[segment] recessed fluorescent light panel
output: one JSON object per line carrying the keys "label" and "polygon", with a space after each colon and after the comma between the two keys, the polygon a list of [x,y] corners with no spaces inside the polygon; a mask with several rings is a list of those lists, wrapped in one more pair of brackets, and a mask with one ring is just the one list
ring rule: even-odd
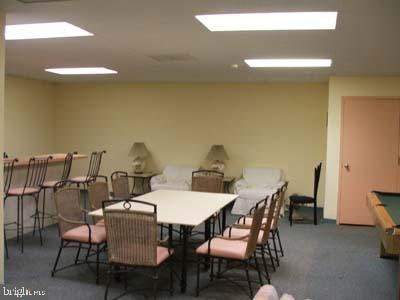
{"label": "recessed fluorescent light panel", "polygon": [[5,40],[41,39],[52,38],[75,37],[88,36],[93,36],[93,34],[76,26],[66,22],[52,22],[50,23],[21,24],[15,25],[7,25],[5,29]]}
{"label": "recessed fluorescent light panel", "polygon": [[334,30],[336,27],[337,12],[282,12],[278,13],[254,13],[232,14],[197,15],[196,18],[206,27],[211,31],[249,31],[272,30]]}
{"label": "recessed fluorescent light panel", "polygon": [[55,68],[45,69],[45,71],[52,73],[63,75],[73,75],[102,74],[117,74],[118,72],[113,70],[101,67],[92,67],[88,68]]}
{"label": "recessed fluorescent light panel", "polygon": [[245,62],[247,65],[253,68],[303,68],[324,67],[330,67],[332,63],[332,59],[246,59]]}

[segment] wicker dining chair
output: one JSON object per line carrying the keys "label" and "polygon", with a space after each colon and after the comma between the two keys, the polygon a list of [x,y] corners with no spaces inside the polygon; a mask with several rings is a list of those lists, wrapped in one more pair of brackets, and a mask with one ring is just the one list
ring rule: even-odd
{"label": "wicker dining chair", "polygon": [[[200,289],[199,285],[200,269],[201,259],[204,258],[207,264],[207,259],[211,259],[210,281],[214,280],[214,274],[213,270],[214,264],[214,259],[218,259],[218,270],[217,277],[220,278],[221,276],[220,268],[222,260],[240,262],[244,267],[248,284],[250,298],[254,297],[253,296],[252,281],[250,280],[249,269],[251,260],[253,257],[255,263],[255,267],[257,271],[260,287],[262,284],[262,277],[256,253],[257,242],[265,210],[265,201],[260,201],[257,205],[254,211],[252,224],[248,234],[237,238],[227,236],[223,235],[214,237],[204,243],[196,249],[197,257],[197,273],[196,296],[199,296]],[[235,228],[242,228],[240,224],[235,224]],[[249,228],[247,226],[243,226],[244,230]]]}
{"label": "wicker dining chair", "polygon": [[[223,191],[224,185],[223,181],[224,177],[224,173],[212,170],[200,170],[192,172],[192,191],[214,193],[222,193]],[[219,221],[218,222],[219,233],[222,232],[220,216],[220,212],[217,212],[212,219],[212,234],[215,235],[215,220]]]}
{"label": "wicker dining chair", "polygon": [[[90,210],[94,210],[101,209],[103,201],[109,201],[110,197],[108,186],[108,181],[106,176],[97,175],[99,176],[91,177],[92,181],[89,181],[88,188],[88,197],[90,208]],[[92,216],[94,224],[99,225],[104,225],[104,220],[100,217]],[[105,181],[98,181],[99,178],[103,179]]]}
{"label": "wicker dining chair", "polygon": [[[127,288],[127,273],[136,271],[136,268],[152,269],[152,274],[139,273],[153,278],[153,297],[156,298],[157,290],[157,283],[159,276],[159,271],[164,268],[168,260],[170,276],[169,291],[171,296],[173,292],[173,275],[172,262],[169,258],[173,253],[173,248],[160,246],[160,243],[167,241],[169,237],[160,242],[157,239],[157,206],[151,203],[135,200],[130,200],[129,198],[124,200],[123,208],[119,209],[109,207],[110,204],[120,202],[120,200],[103,201],[103,213],[107,237],[108,257],[109,266],[108,279],[105,294],[105,299],[107,299],[109,289],[113,274],[125,274],[125,291]],[[134,210],[137,206],[139,210]]]}
{"label": "wicker dining chair", "polygon": [[[4,159],[4,170],[3,177],[4,181],[3,190],[3,204],[5,209],[6,200],[9,194],[9,191],[11,186],[14,169],[15,165],[18,161],[18,159],[8,159],[8,157],[5,152],[3,155]],[[9,224],[4,224],[4,248],[5,246],[6,257],[8,260],[9,256],[8,247],[6,233],[6,227],[5,229],[6,225],[17,224],[14,222]]]}
{"label": "wicker dining chair", "polygon": [[111,174],[111,182],[113,193],[113,197],[116,198],[121,199],[125,199],[130,198],[131,194],[130,195],[129,182],[129,177],[130,177],[127,172],[123,171],[116,171]]}
{"label": "wicker dining chair", "polygon": [[[100,169],[101,165],[102,157],[106,152],[105,150],[101,151],[96,151],[91,153],[89,165],[88,170],[86,176],[82,176],[74,177],[70,180],[76,184],[78,188],[82,185],[83,185],[83,191],[87,193],[87,187],[90,181],[92,181],[94,177],[98,176],[99,174]],[[87,205],[86,201],[86,197],[84,200],[84,207],[85,209]]]}
{"label": "wicker dining chair", "polygon": [[44,181],[41,187],[43,191],[42,206],[42,230],[44,227],[44,221],[46,216],[49,218],[54,218],[54,215],[45,213],[45,209],[46,195],[46,190],[49,189],[53,190],[56,183],[60,181],[64,181],[68,179],[70,174],[71,168],[72,167],[73,155],[78,153],[74,152],[76,153],[67,153],[66,158],[65,156],[63,170],[60,180],[52,180]]}
{"label": "wicker dining chair", "polygon": [[[88,212],[81,207],[81,196],[79,188],[72,187],[73,181],[63,181],[56,184],[54,188],[54,194],[60,239],[60,244],[58,253],[51,274],[52,278],[57,272],[76,265],[93,263],[88,259],[92,255],[96,255],[96,284],[99,282],[99,266],[100,262],[99,257],[100,252],[104,249],[106,242],[106,231],[104,226],[91,225],[86,222],[84,215]],[[63,248],[76,248],[77,250],[74,263],[70,265],[57,269],[57,267]],[[85,259],[80,260],[80,253],[82,249],[87,250]]]}
{"label": "wicker dining chair", "polygon": [[21,252],[24,253],[24,204],[26,197],[30,197],[34,199],[35,206],[35,210],[32,216],[34,218],[33,235],[35,235],[37,224],[40,240],[40,244],[43,245],[42,232],[41,228],[39,210],[38,211],[39,203],[39,196],[41,189],[41,187],[45,179],[47,171],[48,163],[52,158],[50,155],[44,158],[38,157],[33,157],[29,159],[28,163],[26,176],[24,186],[22,187],[10,188],[6,198],[11,197],[17,197],[17,219],[16,223],[17,227],[17,244],[21,237]]}

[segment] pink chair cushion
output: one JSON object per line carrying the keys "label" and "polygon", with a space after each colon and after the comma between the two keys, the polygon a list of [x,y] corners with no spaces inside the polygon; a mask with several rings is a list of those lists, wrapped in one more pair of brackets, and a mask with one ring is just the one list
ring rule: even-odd
{"label": "pink chair cushion", "polygon": [[[249,234],[250,230],[246,229],[244,229],[232,228],[231,233],[231,237],[236,238],[245,236]],[[260,230],[257,241],[257,244],[262,245],[262,240],[264,232],[265,231]],[[226,229],[223,235],[227,237],[229,237],[229,229]]]}
{"label": "pink chair cushion", "polygon": [[42,185],[43,187],[48,188],[53,188],[56,184],[58,181],[54,180],[55,181],[45,181]]}
{"label": "pink chair cushion", "polygon": [[165,261],[168,257],[174,253],[173,249],[170,250],[170,254],[167,247],[157,246],[157,265],[159,265]]}
{"label": "pink chair cushion", "polygon": [[[83,225],[70,230],[69,230],[63,234],[62,239],[67,240],[76,241],[84,243],[89,243],[89,231],[87,225]],[[106,241],[106,231],[104,226],[90,225],[91,231],[91,242],[94,244],[98,244],[102,243]]]}
{"label": "pink chair cushion", "polygon": [[[247,246],[247,241],[237,240],[226,240],[218,238],[213,238],[211,242],[210,251],[210,255],[214,256],[233,259],[241,259],[239,260],[245,259],[246,250]],[[207,255],[208,253],[208,240],[196,249],[196,254]]]}
{"label": "pink chair cushion", "polygon": [[38,193],[40,190],[40,188],[36,188],[29,187],[25,188],[25,191],[24,188],[14,188],[10,189],[8,194],[11,195],[15,195],[17,196],[31,194]]}
{"label": "pink chair cushion", "polygon": [[79,177],[75,177],[71,179],[71,181],[76,182],[82,183],[86,181],[87,179],[87,177],[85,176],[77,176]]}

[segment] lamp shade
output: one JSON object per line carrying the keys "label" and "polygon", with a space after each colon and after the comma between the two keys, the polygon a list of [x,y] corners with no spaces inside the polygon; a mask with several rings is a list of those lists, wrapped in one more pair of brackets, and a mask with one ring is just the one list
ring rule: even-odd
{"label": "lamp shade", "polygon": [[149,155],[149,151],[148,150],[143,142],[135,142],[132,146],[130,152],[129,151],[129,156],[134,158],[144,158],[148,156]]}
{"label": "lamp shade", "polygon": [[225,150],[223,145],[212,145],[212,146],[208,153],[207,158],[208,160],[213,161],[222,161],[229,160],[229,158]]}

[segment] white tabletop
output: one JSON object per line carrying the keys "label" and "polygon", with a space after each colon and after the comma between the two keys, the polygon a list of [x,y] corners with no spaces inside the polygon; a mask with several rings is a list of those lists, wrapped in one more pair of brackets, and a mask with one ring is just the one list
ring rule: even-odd
{"label": "white tabletop", "polygon": [[[133,198],[134,199],[149,202],[157,205],[157,217],[158,223],[172,224],[192,226],[196,226],[202,223],[216,212],[224,207],[239,196],[235,194],[209,193],[186,191],[158,190]],[[152,211],[151,207],[142,204],[131,202],[132,206],[131,209],[146,211]],[[89,215],[102,217],[103,213],[102,208],[89,213]],[[123,202],[111,205],[107,209],[123,209]]]}

